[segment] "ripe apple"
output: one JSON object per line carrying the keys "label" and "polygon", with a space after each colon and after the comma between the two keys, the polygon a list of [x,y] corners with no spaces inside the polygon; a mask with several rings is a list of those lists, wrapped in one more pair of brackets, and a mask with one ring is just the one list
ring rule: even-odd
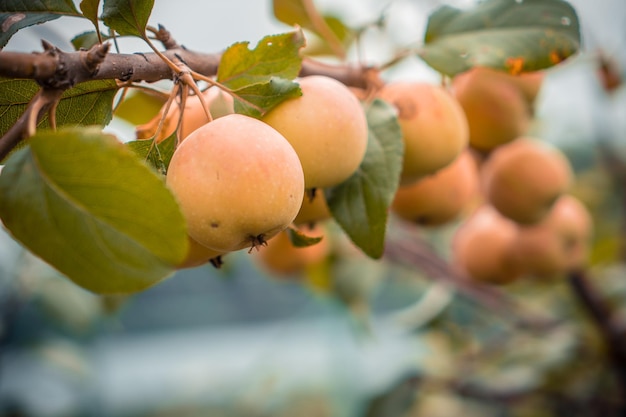
{"label": "ripe apple", "polygon": [[337,80],[324,76],[307,76],[299,80],[302,96],[284,101],[265,115],[262,120],[280,132],[291,144],[299,156],[304,172],[306,189],[331,187],[343,182],[357,170],[364,157],[368,140],[368,126],[363,107],[350,89]]}
{"label": "ripe apple", "polygon": [[378,94],[380,98],[394,105],[398,112],[398,120],[402,131],[404,143],[404,157],[401,178],[401,183],[405,185],[436,172],[451,163],[467,146],[469,138],[468,124],[463,110],[459,104],[449,92],[439,86],[423,82],[398,81],[388,83],[382,87]]}
{"label": "ripe apple", "polygon": [[469,126],[469,141],[471,146],[482,151],[489,151],[527,133],[532,119],[532,113],[533,103],[543,80],[543,73],[539,72],[516,76],[502,71],[483,67],[476,67],[453,78],[452,88],[455,96],[465,112]]}
{"label": "ripe apple", "polygon": [[187,222],[189,236],[200,244],[219,253],[225,253],[248,247],[256,247],[286,228],[294,219],[300,208],[304,193],[304,176],[300,162],[294,150],[282,135],[266,124],[256,119],[238,114],[231,114],[215,120],[195,130],[176,149],[169,165],[166,182],[176,197]]}
{"label": "ripe apple", "polygon": [[555,201],[568,190],[573,179],[573,172],[568,160],[559,149],[552,145],[534,138],[522,137],[499,147],[493,152],[483,164],[481,173],[483,189],[486,199],[503,215],[521,224],[531,224],[539,222],[550,210]]}
{"label": "ripe apple", "polygon": [[530,226],[520,227],[514,246],[515,255],[531,276],[542,278],[557,277],[569,271],[584,267],[588,260],[589,251],[593,225],[590,213],[581,201],[571,195],[567,194],[559,198],[548,215],[540,223]]}
{"label": "ripe apple", "polygon": [[438,226],[454,220],[463,212],[478,195],[478,173],[475,161],[468,149],[449,165],[431,176],[418,180],[411,184],[399,187],[391,206],[392,212],[402,219],[424,226]]}
{"label": "ripe apple", "polygon": [[453,238],[452,247],[453,263],[471,279],[481,283],[496,284],[504,284],[512,282],[522,276],[522,270],[513,251],[513,247],[517,234],[518,228],[517,224],[502,216],[492,207],[488,205],[482,205],[457,230]]}

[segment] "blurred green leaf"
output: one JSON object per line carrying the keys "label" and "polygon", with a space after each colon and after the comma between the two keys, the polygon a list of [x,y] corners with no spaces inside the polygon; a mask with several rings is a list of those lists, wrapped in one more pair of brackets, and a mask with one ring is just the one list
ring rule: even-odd
{"label": "blurred green leaf", "polygon": [[383,255],[388,209],[398,188],[403,156],[403,140],[395,109],[389,103],[376,99],[366,110],[369,128],[368,146],[364,159],[356,173],[342,184],[325,190],[325,195],[332,215],[356,245],[372,258],[379,258]]}
{"label": "blurred green leaf", "polygon": [[[346,50],[356,37],[356,33],[348,27],[338,18],[331,16],[325,16],[324,18],[325,22],[341,43]],[[332,56],[336,53],[326,40],[324,40],[319,34],[312,34],[307,37],[307,44],[304,51],[307,56]]]}
{"label": "blurred green leaf", "polygon": [[[313,45],[311,49],[307,49],[307,54],[312,55],[333,55],[335,51],[329,47],[328,43],[315,25],[301,0],[273,0],[273,12],[275,17],[280,21],[288,25],[293,26],[297,25],[310,31],[318,37],[317,41],[317,45]],[[322,15],[323,20],[330,30],[342,44],[346,49],[355,37],[354,31],[347,27],[339,18],[329,15]]]}
{"label": "blurred green leaf", "polygon": [[433,68],[445,74],[452,76],[476,66],[485,66],[509,71],[514,73],[539,70],[555,65],[576,53],[580,46],[580,28],[577,14],[571,5],[561,0],[487,0],[467,10],[461,10],[448,6],[444,6],[435,11],[429,18],[424,40],[425,44],[418,54]]}
{"label": "blurred green leaf", "polygon": [[296,229],[289,227],[287,230],[288,235],[291,242],[295,247],[306,247],[311,246],[320,242],[323,238],[323,236],[308,236],[300,231]]}
{"label": "blurred green leaf", "polygon": [[104,0],[103,7],[102,19],[105,25],[111,29],[115,30],[119,35],[126,36],[135,36],[145,38],[145,33],[149,18],[153,8],[154,0]]}
{"label": "blurred green leaf", "polygon": [[147,123],[153,119],[160,111],[166,100],[161,97],[142,90],[134,89],[130,89],[121,103],[116,107],[115,116],[120,118],[134,125],[138,125]]}
{"label": "blurred green leaf", "polygon": [[[75,50],[88,49],[100,42],[97,31],[87,31],[75,36],[70,40]],[[108,39],[107,37],[103,37],[104,40]]]}
{"label": "blurred green leaf", "polygon": [[44,130],[29,139],[28,146],[14,153],[8,160],[0,176],[0,216],[5,226],[18,241],[80,286],[97,293],[130,293],[140,291],[160,281],[172,273],[172,266],[180,262],[186,255],[188,244],[185,221],[173,196],[160,177],[113,136],[101,132],[97,127],[75,127],[52,131]]}
{"label": "blurred green leaf", "polygon": [[[79,84],[64,92],[57,107],[56,114],[58,126],[71,125],[95,125],[104,126],[108,124],[112,117],[112,103],[118,88],[114,80],[97,80]],[[0,79],[0,136],[4,135],[23,113],[31,99],[40,88],[33,80],[13,79]],[[37,126],[41,128],[49,127],[48,116],[45,116]]]}
{"label": "blurred green leaf", "polygon": [[291,26],[297,25],[312,30],[313,25],[304,5],[301,0],[273,0],[273,12],[275,17],[280,21]]}

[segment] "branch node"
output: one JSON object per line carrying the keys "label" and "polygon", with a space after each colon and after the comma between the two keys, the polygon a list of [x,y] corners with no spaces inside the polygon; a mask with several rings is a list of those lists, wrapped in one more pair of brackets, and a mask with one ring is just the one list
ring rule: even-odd
{"label": "branch node", "polygon": [[[43,55],[51,58],[53,64],[48,67],[53,69],[53,72],[50,74],[44,71],[39,71],[38,63],[35,63],[34,74],[45,73],[47,76],[36,77],[35,80],[40,86],[44,88],[65,90],[72,87],[75,83],[75,82],[69,74],[68,69],[71,68],[71,63],[67,63],[67,55],[58,48],[53,45],[46,40],[42,40],[42,44],[44,51]],[[50,65],[50,62],[43,61],[42,63]]]}
{"label": "branch node", "polygon": [[161,24],[159,24],[158,29],[155,33],[156,37],[163,45],[166,50],[179,49],[180,45],[176,42],[169,31]]}
{"label": "branch node", "polygon": [[44,51],[50,54],[55,55],[59,50],[59,49],[49,42],[43,39],[41,41]]}
{"label": "branch node", "polygon": [[97,44],[92,47],[82,55],[82,60],[83,64],[89,73],[93,76],[98,72],[100,65],[104,60],[110,48],[109,42],[104,44]]}

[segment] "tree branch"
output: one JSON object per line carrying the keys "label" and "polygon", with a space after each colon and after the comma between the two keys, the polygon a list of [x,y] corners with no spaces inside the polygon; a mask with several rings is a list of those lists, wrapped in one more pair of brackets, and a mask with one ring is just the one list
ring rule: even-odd
{"label": "tree branch", "polygon": [[[183,63],[186,68],[198,74],[208,77],[216,75],[221,56],[219,53],[208,54],[191,51],[179,46],[162,27],[158,31],[167,48],[160,53],[124,54],[109,53],[109,43],[98,44],[87,50],[65,52],[44,41],[43,46],[44,51],[31,53],[7,51],[0,51],[0,77],[23,79],[32,79],[48,90],[45,94],[48,98],[52,97],[50,91],[57,90],[59,96],[65,90],[79,83],[94,80],[119,80],[123,82],[154,82],[178,77],[166,61]],[[301,75],[324,75],[334,78],[347,85],[365,88],[377,79],[375,69],[348,65],[333,66],[306,59],[302,61]],[[4,159],[19,142],[28,136],[28,116],[31,112],[27,110],[24,117],[20,118],[15,124],[0,140],[0,160]],[[29,119],[39,121],[43,113],[39,112]],[[54,103],[46,102],[44,111],[54,107]]]}
{"label": "tree branch", "polygon": [[[615,316],[613,312],[589,282],[589,280],[585,273],[581,271],[571,271],[568,278],[571,289],[588,313],[590,317],[599,330],[603,338],[617,378],[622,398],[626,398],[626,333],[618,324],[615,320]],[[626,416],[626,408],[622,410]],[[626,407],[625,402],[622,407]]]}
{"label": "tree branch", "polygon": [[518,326],[540,331],[552,329],[560,323],[555,320],[535,315],[525,309],[514,300],[495,288],[474,283],[460,271],[454,268],[445,260],[440,257],[429,247],[414,236],[408,237],[389,236],[386,242],[385,258],[391,261],[421,269],[426,275],[449,285],[462,295],[475,301],[488,308],[498,311],[502,317],[507,317]]}
{"label": "tree branch", "polygon": [[[103,44],[96,46],[88,51],[63,52],[55,48],[53,54],[47,49],[42,53],[29,53],[9,51],[0,51],[0,76],[11,78],[32,79],[42,84],[47,84],[62,71],[72,81],[72,85],[91,80],[114,79],[124,81],[135,81],[155,82],[165,79],[173,79],[174,75],[166,63],[156,53],[127,54],[107,53],[95,72],[86,62],[88,54],[95,48],[104,48]],[[347,85],[364,88],[368,85],[372,69],[350,65],[330,65],[304,58],[300,75],[325,75],[336,79]],[[180,47],[163,51],[163,55],[173,61],[179,60],[185,63],[191,70],[206,76],[216,75],[221,53],[203,53],[191,51]]]}

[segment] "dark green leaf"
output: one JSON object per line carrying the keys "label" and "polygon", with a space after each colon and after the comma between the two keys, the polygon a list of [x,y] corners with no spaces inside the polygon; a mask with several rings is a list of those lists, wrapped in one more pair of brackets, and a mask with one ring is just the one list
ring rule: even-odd
{"label": "dark green leaf", "polygon": [[261,84],[256,84],[233,91],[238,95],[235,97],[234,106],[235,112],[257,118],[261,117],[274,107],[286,99],[301,96],[301,91],[297,83],[281,78],[270,78],[268,82]]}
{"label": "dark green leaf", "polygon": [[0,1],[0,48],[4,47],[12,36],[19,30],[26,27],[56,19],[64,15],[71,16],[82,17],[82,15],[76,8],[72,0],[43,0],[37,1],[9,0]]}
{"label": "dark green leaf", "polygon": [[37,24],[39,24],[61,17],[58,15],[46,14],[48,15],[40,14],[8,13],[0,13],[0,49],[4,47],[15,33],[19,30],[23,28]]}
{"label": "dark green leaf", "polygon": [[379,258],[383,255],[388,209],[398,188],[403,156],[403,140],[395,109],[389,103],[376,99],[366,110],[369,129],[369,134],[367,151],[358,171],[342,184],[325,190],[325,195],[332,215],[356,245],[372,258]]}
{"label": "dark green leaf", "polygon": [[291,227],[287,229],[288,236],[291,242],[295,247],[301,247],[299,248],[311,246],[320,242],[323,238],[323,236],[308,236],[304,234],[300,231]]}
{"label": "dark green leaf", "polygon": [[278,77],[291,80],[297,77],[300,71],[302,59],[299,52],[304,45],[304,37],[301,30],[288,33],[264,37],[253,50],[248,49],[249,42],[235,43],[226,50],[222,56],[217,75],[217,81],[234,90],[252,85],[266,83],[272,79]]}
{"label": "dark green leaf", "polygon": [[157,144],[151,139],[131,141],[126,143],[140,158],[146,161],[154,167],[159,172],[163,174],[167,173],[166,172],[176,147],[177,136],[175,131],[172,135]]}
{"label": "dark green leaf", "polygon": [[149,18],[154,4],[154,0],[104,0],[102,18],[105,25],[114,30],[120,35],[125,36],[135,36],[145,38],[145,33]]}
{"label": "dark green leaf", "polygon": [[99,12],[100,0],[82,0],[80,3],[80,8],[84,16],[91,21],[95,28],[97,33],[99,33],[98,12]]}
{"label": "dark green leaf", "polygon": [[[118,88],[114,80],[97,80],[79,84],[72,88],[65,91],[57,107],[56,115],[58,126],[71,125],[95,125],[104,126],[110,122],[112,115],[112,103]],[[38,90],[38,86],[33,80],[22,80],[0,79],[0,137],[10,128],[26,109],[28,103]],[[39,127],[49,127],[47,116],[40,122]]]}
{"label": "dark green leaf", "polygon": [[29,145],[13,154],[0,174],[0,217],[13,236],[30,250],[79,285],[95,293],[130,293],[143,290],[171,274],[173,265],[178,264],[186,255],[188,245],[185,221],[173,196],[160,177],[113,136],[101,132],[98,127],[74,127],[55,131],[43,130],[29,139]]}
{"label": "dark green leaf", "polygon": [[0,136],[4,135],[15,123],[25,110],[27,105],[31,99],[39,89],[37,83],[31,80],[17,80],[0,78]]}
{"label": "dark green leaf", "polygon": [[571,5],[561,0],[487,0],[470,9],[463,11],[445,5],[433,13],[429,19],[425,36],[425,45],[418,54],[431,66],[442,73],[452,76],[476,66],[485,66],[506,70],[513,73],[540,70],[554,65],[576,53],[580,46],[580,28],[577,14]]}
{"label": "dark green leaf", "polygon": [[0,12],[29,13],[42,13],[55,15],[59,15],[82,16],[82,15],[75,7],[73,0],[41,0],[35,1],[13,0],[3,0],[0,4]]}

